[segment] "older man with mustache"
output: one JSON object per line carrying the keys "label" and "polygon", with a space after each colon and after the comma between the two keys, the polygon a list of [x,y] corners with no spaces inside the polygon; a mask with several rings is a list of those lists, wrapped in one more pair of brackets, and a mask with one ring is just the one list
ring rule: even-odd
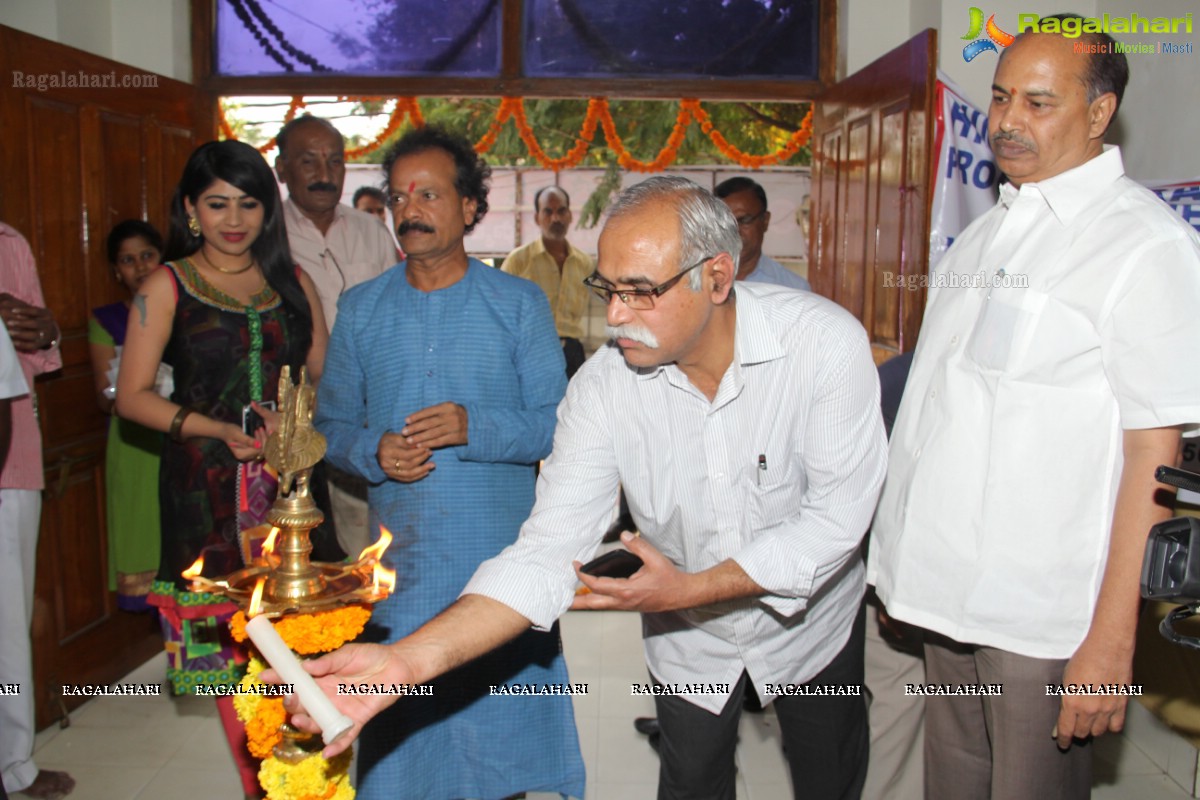
{"label": "older man with mustache", "polygon": [[1091,738],[1123,727],[1139,607],[1139,575],[1147,529],[1171,513],[1156,497],[1155,466],[1176,462],[1181,428],[1200,421],[1200,243],[1195,232],[1154,195],[1125,177],[1119,148],[1103,143],[1128,80],[1128,65],[1107,34],[1084,34],[1091,54],[1075,51],[1076,40],[1055,34],[1025,33],[1002,53],[995,75],[988,126],[996,161],[1007,178],[997,205],[963,232],[936,269],[911,373],[894,428],[888,477],[872,532],[870,577],[892,617],[926,628],[927,684],[990,690],[926,698],[926,799],[1088,798],[1091,791]]}
{"label": "older man with mustache", "polygon": [[[313,281],[330,331],[335,322],[341,293],[384,272],[397,261],[397,250],[387,230],[375,217],[341,203],[345,174],[344,139],[329,121],[306,114],[286,123],[275,137],[279,150],[275,163],[277,177],[287,186],[289,195],[283,206],[289,244],[293,258]],[[329,493],[339,546],[349,555],[355,556],[375,538],[368,526],[365,482],[335,469],[329,471]]]}
{"label": "older man with mustache", "polygon": [[[777,708],[797,797],[833,800],[858,796],[865,773],[868,738],[862,684],[864,571],[858,545],[870,521],[884,471],[885,440],[879,408],[877,375],[863,327],[839,306],[814,294],[773,286],[734,283],[742,244],[729,207],[699,186],[682,178],[652,178],[625,191],[614,206],[599,241],[598,267],[587,283],[606,304],[612,342],[587,362],[571,382],[559,411],[553,449],[540,474],[536,504],[516,543],[478,568],[453,607],[392,646],[351,645],[310,665],[331,695],[339,681],[427,682],[531,630],[548,630],[568,607],[642,611],[650,678],[630,690],[654,696],[662,730],[659,798],[735,798],[734,752],[743,693],[750,690]],[[594,555],[621,483],[642,537],[622,536],[644,565],[628,579],[585,575],[579,565]],[[388,697],[333,698],[360,724],[390,704]],[[411,416],[400,436],[425,440]],[[407,476],[417,459],[402,459],[393,474]],[[590,592],[576,596],[578,581]],[[411,255],[417,242],[403,240]]]}

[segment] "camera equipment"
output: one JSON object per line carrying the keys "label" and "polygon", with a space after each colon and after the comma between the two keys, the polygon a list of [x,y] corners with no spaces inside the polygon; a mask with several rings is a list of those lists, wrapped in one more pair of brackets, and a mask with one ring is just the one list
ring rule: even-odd
{"label": "camera equipment", "polygon": [[[1189,517],[1179,517],[1155,525],[1151,528],[1146,545],[1141,578],[1141,594],[1145,599],[1174,600],[1185,604],[1171,612],[1160,624],[1160,633],[1172,643],[1200,650],[1200,637],[1186,636],[1176,631],[1174,626],[1179,622],[1200,613],[1200,519]],[[1155,473],[1155,480],[1175,487],[1200,492],[1200,474],[1160,465]]]}

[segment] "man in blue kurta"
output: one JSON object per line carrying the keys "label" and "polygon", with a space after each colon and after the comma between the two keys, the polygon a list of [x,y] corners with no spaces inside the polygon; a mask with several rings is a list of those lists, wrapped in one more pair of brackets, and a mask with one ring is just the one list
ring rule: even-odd
{"label": "man in blue kurta", "polygon": [[[550,452],[557,408],[566,388],[563,356],[547,299],[537,286],[468,258],[462,239],[487,212],[488,169],[467,141],[431,127],[411,131],[393,146],[384,162],[389,202],[407,261],[342,295],[320,390],[316,426],[328,439],[328,459],[336,466],[367,478],[372,522],[384,525],[396,536],[386,557],[399,572],[395,594],[376,606],[372,624],[385,642],[405,637],[454,601],[478,565],[514,541],[533,504],[536,462]],[[359,757],[359,798],[500,798],[527,791],[546,791],[582,797],[585,777],[568,694],[495,695],[492,686],[566,687],[568,680],[556,628],[548,633],[530,631],[506,647],[438,679],[430,696],[407,696],[364,729]]]}

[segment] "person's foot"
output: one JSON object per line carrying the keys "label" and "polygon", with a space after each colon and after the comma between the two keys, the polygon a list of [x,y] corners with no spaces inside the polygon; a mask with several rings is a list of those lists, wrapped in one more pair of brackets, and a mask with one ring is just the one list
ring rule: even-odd
{"label": "person's foot", "polygon": [[75,782],[68,773],[59,771],[40,770],[33,783],[23,790],[14,793],[15,795],[28,797],[37,800],[60,800],[70,794],[75,786]]}

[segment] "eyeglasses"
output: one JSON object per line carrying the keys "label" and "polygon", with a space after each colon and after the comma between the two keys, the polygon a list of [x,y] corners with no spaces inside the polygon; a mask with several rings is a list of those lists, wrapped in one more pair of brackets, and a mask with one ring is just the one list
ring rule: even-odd
{"label": "eyeglasses", "polygon": [[736,218],[736,221],[739,227],[747,227],[751,225],[767,213],[766,208],[756,214],[744,216]]}
{"label": "eyeglasses", "polygon": [[613,296],[619,297],[624,304],[633,310],[649,310],[654,308],[655,299],[671,289],[688,273],[710,260],[713,256],[708,256],[681,271],[665,282],[647,289],[635,289],[619,290],[614,288],[596,273],[582,280],[607,307],[610,303]]}

